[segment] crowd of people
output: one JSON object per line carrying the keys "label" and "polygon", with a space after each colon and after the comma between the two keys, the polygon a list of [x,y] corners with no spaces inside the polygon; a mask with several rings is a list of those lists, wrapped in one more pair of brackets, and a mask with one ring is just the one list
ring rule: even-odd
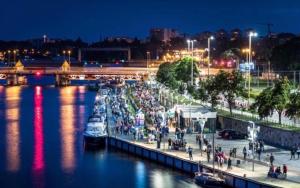
{"label": "crowd of people", "polygon": [[278,165],[275,170],[275,167],[273,164],[271,164],[269,169],[268,176],[268,177],[281,179],[285,179],[287,176],[287,172],[288,170],[286,164],[285,164],[282,166],[282,171],[280,165],[279,167]]}

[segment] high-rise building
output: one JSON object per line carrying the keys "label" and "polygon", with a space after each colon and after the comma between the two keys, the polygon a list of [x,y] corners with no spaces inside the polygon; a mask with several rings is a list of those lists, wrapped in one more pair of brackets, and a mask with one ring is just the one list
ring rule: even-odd
{"label": "high-rise building", "polygon": [[150,30],[150,38],[154,38],[160,41],[164,42],[168,42],[172,39],[171,38],[179,37],[179,33],[175,29],[163,28],[155,28]]}

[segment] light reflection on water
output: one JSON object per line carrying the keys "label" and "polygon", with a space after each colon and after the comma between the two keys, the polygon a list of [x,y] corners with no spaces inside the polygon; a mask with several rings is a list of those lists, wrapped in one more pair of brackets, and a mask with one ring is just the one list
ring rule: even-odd
{"label": "light reflection on water", "polygon": [[60,132],[61,136],[62,162],[62,167],[64,171],[68,172],[72,172],[75,166],[75,157],[74,136],[74,129],[75,131],[74,124],[74,119],[75,107],[74,103],[75,97],[75,93],[76,87],[65,87],[60,89],[60,127],[61,125]]}
{"label": "light reflection on water", "polygon": [[15,172],[19,170],[20,164],[20,145],[19,141],[20,137],[19,118],[20,114],[19,110],[20,96],[20,90],[22,90],[18,87],[10,87],[5,89],[5,93],[6,99],[5,101],[6,105],[6,111],[5,115],[7,123],[6,126],[6,141],[7,149],[6,156],[7,154],[6,160],[7,158],[6,166],[7,164],[7,170],[10,171]]}
{"label": "light reflection on water", "polygon": [[191,178],[179,173],[150,162],[113,150],[102,150],[98,152],[91,152],[84,150],[82,131],[88,117],[91,113],[95,92],[89,92],[85,87],[77,86],[58,88],[44,86],[10,87],[0,87],[0,187],[46,187],[112,187],[121,188],[128,187],[133,188],[162,187],[166,188],[173,187],[195,188]]}
{"label": "light reflection on water", "polygon": [[44,148],[43,117],[43,92],[42,87],[38,86],[35,86],[34,91],[34,151],[33,158],[34,156],[33,163],[33,174],[34,182],[35,186],[40,187],[44,187],[44,169],[45,165],[44,156]]}

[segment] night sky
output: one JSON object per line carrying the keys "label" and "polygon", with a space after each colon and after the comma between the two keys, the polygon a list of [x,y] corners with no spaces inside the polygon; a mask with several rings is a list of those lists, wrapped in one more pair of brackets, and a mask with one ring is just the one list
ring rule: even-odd
{"label": "night sky", "polygon": [[289,32],[300,33],[300,0],[188,0],[80,0],[1,0],[0,17],[0,39],[5,40],[17,39],[16,40],[40,37],[46,34],[51,38],[70,38],[74,39],[80,37],[85,40],[90,41],[98,40],[102,37],[115,36],[127,36],[143,38],[147,36],[151,27],[168,27],[177,29],[183,33],[187,33],[192,34],[208,30],[214,31],[220,28],[230,29],[237,28],[245,29],[250,27],[255,29],[262,35],[266,34],[266,27],[257,23],[267,23],[269,22],[274,24],[273,31],[278,32],[284,31]]}

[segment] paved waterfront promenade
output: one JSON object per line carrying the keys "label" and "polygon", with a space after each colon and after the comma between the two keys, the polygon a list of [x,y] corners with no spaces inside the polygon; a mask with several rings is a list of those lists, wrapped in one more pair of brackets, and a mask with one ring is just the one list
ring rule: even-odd
{"label": "paved waterfront promenade", "polygon": [[[233,168],[229,172],[238,176],[242,176],[244,173],[249,178],[254,180],[259,181],[273,185],[283,187],[293,187],[298,188],[300,185],[300,173],[295,171],[288,171],[288,177],[286,180],[282,180],[271,178],[267,178],[267,174],[269,167],[262,162],[255,162],[255,170],[256,171],[252,172],[252,162],[248,161],[246,162],[242,161],[240,166],[238,167],[235,166],[235,158],[233,161]],[[201,157],[200,150],[195,148],[198,148],[196,142],[188,141],[188,146],[193,147],[193,161],[199,162],[200,161],[205,165],[212,167],[212,160],[209,164],[207,162],[206,152],[203,152]],[[125,140],[150,149],[156,149],[156,145],[156,142],[149,144],[145,140],[141,140],[137,141],[133,139],[133,135],[116,135],[114,134],[117,138]],[[167,141],[166,143],[161,143],[161,149],[157,149],[158,150],[165,152],[168,154],[188,160],[190,159],[187,152],[183,151],[171,150],[167,149],[168,147]],[[215,169],[221,169],[228,172],[226,163],[222,168],[218,166],[215,162]],[[298,161],[294,163],[300,163]],[[277,165],[275,162],[275,166]]]}
{"label": "paved waterfront promenade", "polygon": [[[265,146],[265,151],[261,157],[261,161],[255,160],[255,172],[252,171],[252,160],[242,160],[242,148],[246,145],[248,149],[248,141],[244,140],[230,141],[232,140],[215,139],[215,146],[221,146],[226,155],[228,156],[229,150],[233,148],[233,147],[237,148],[237,157],[232,159],[232,164],[233,168],[229,171],[227,170],[227,166],[225,163],[221,169],[215,162],[215,168],[223,170],[238,176],[242,176],[245,174],[247,178],[248,178],[265,183],[276,186],[285,187],[300,187],[300,160],[289,160],[290,158],[289,151],[283,150],[269,146]],[[163,141],[161,144],[161,149],[156,149],[156,142],[148,144],[146,139],[142,140],[134,140],[132,135],[126,135],[116,134],[115,129],[115,123],[112,116],[109,104],[107,109],[108,117],[108,123],[111,136],[151,149],[162,151],[170,155],[176,156],[189,161],[188,153],[184,151],[169,150],[167,140],[169,138],[174,139],[175,137],[174,130],[171,129],[171,131],[168,137],[163,139]],[[269,169],[267,158],[267,155],[271,153],[272,152],[275,157],[274,165],[276,166],[280,165],[287,164],[288,168],[288,176],[286,180],[282,180],[271,178],[267,178],[267,173]],[[185,139],[187,142],[187,146],[191,146],[193,149],[193,161],[197,162],[201,161],[202,164],[212,167],[212,161],[209,163],[207,163],[207,154],[204,152],[202,152],[202,156],[195,138],[196,138],[196,134],[186,134]],[[237,168],[236,163],[237,158],[241,161],[241,163]],[[207,137],[211,143],[211,138]]]}

